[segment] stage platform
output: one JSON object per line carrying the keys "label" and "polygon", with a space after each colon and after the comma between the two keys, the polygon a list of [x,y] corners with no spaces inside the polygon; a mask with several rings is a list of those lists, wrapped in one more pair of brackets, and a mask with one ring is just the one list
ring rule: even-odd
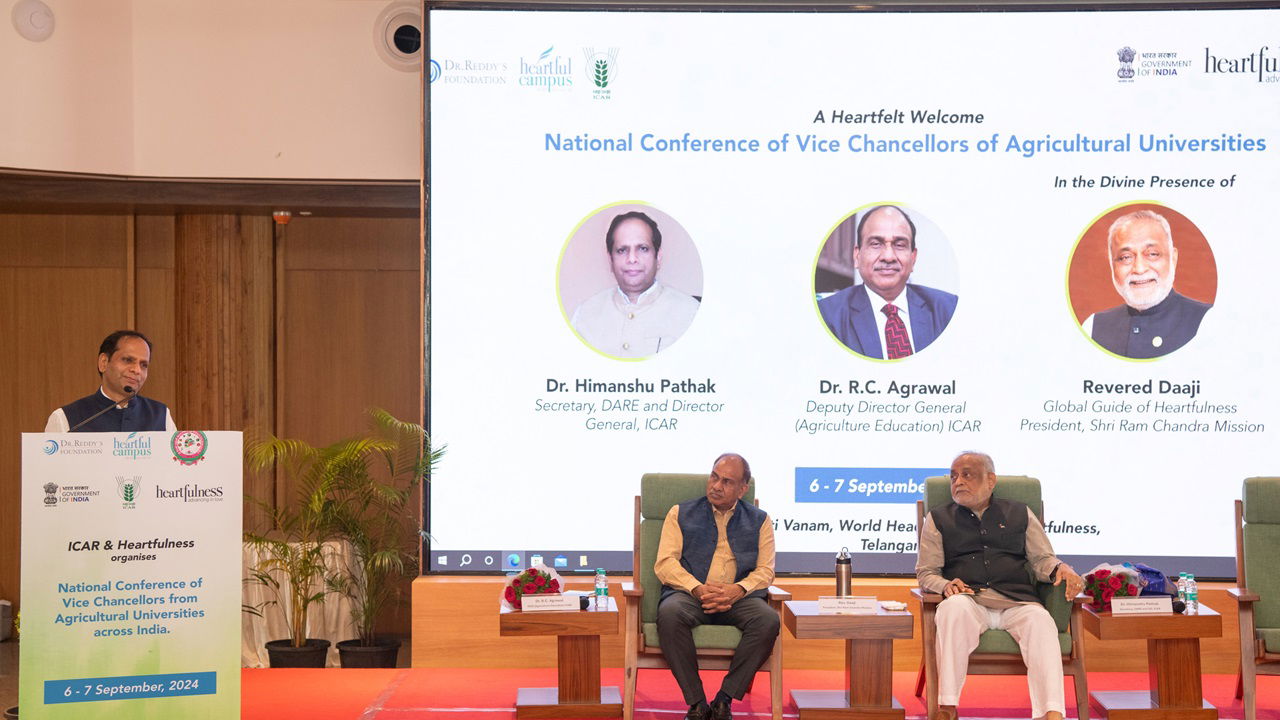
{"label": "stage platform", "polygon": [[[556,642],[554,638],[499,637],[497,605],[504,579],[498,576],[459,576],[431,575],[418,578],[413,582],[412,667],[489,668],[550,668],[556,665]],[[1203,640],[1201,648],[1204,673],[1231,674],[1238,672],[1238,628],[1235,603],[1225,593],[1230,583],[1205,583],[1199,587],[1201,601],[1223,614],[1223,637]],[[1090,672],[1147,672],[1147,651],[1144,641],[1102,641],[1085,634],[1087,665]],[[801,643],[784,631],[784,667],[788,669],[835,669],[843,667],[843,642],[836,640],[807,640]],[[854,578],[854,594],[906,602],[913,613],[918,611],[908,592],[917,585],[913,579]],[[792,593],[796,600],[815,600],[821,595],[835,594],[832,578],[781,578],[774,584]],[[920,668],[919,620],[917,616],[914,639],[894,641],[894,669],[900,672]],[[609,669],[622,667],[622,635],[602,637],[602,666]],[[611,575],[610,593],[622,601],[620,582],[630,578]],[[569,578],[568,589],[590,590],[590,579]]]}
{"label": "stage platform", "polygon": [[[474,669],[434,668],[386,670],[287,670],[253,669],[243,671],[243,720],[507,720],[513,718],[517,687],[555,685],[554,669]],[[1020,679],[1001,676],[971,676],[960,705],[961,718],[1026,720],[1030,713],[1026,684]],[[680,720],[685,712],[677,686],[667,670],[643,670],[638,683],[636,720]],[[789,694],[792,688],[840,688],[844,678],[841,671],[798,670],[784,674],[784,718],[795,720],[798,714]],[[1235,677],[1227,675],[1206,675],[1203,681],[1207,700],[1219,708],[1222,720],[1240,720],[1243,706],[1232,698]],[[733,705],[736,720],[769,720],[770,703],[768,678],[763,678],[742,702]],[[1129,690],[1146,688],[1146,673],[1090,673],[1090,690]],[[893,677],[894,694],[905,708],[907,720],[924,720],[924,706],[912,694],[915,678],[913,672],[898,672]],[[1259,720],[1280,720],[1280,678],[1259,678]],[[602,676],[606,685],[621,685],[621,670],[605,669]],[[723,673],[703,672],[704,686],[716,688]],[[1076,717],[1071,688],[1067,689],[1067,716]]]}

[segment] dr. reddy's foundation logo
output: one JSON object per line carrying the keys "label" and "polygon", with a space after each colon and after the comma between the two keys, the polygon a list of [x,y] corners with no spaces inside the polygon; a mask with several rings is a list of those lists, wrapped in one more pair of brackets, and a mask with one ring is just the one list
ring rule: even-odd
{"label": "dr. reddy's foundation logo", "polygon": [[523,87],[545,92],[566,91],[573,87],[573,67],[572,58],[554,53],[554,46],[550,46],[533,59],[523,57],[519,58],[519,71],[518,84]]}
{"label": "dr. reddy's foundation logo", "polygon": [[42,452],[46,455],[52,455],[58,452],[59,448],[57,441],[53,440],[47,440],[42,447]]}
{"label": "dr. reddy's foundation logo", "polygon": [[507,81],[508,63],[485,59],[465,58],[434,58],[429,61],[429,83],[445,85],[486,86],[506,85]]}
{"label": "dr. reddy's foundation logo", "polygon": [[586,59],[585,71],[591,83],[593,99],[606,100],[611,98],[612,92],[610,86],[616,79],[618,70],[617,57],[619,52],[618,48],[610,48],[604,51],[598,51],[594,48],[582,48]]}

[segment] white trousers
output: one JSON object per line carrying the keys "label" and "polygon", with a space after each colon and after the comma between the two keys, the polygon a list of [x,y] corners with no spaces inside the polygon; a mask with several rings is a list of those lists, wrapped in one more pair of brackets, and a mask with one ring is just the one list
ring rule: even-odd
{"label": "white trousers", "polygon": [[970,653],[977,647],[981,634],[988,629],[1002,629],[1008,632],[1018,644],[1028,671],[1028,685],[1033,718],[1041,718],[1049,711],[1057,711],[1065,715],[1064,682],[1058,633],[1054,620],[1045,608],[1037,603],[1020,604],[1003,610],[991,609],[978,604],[972,595],[957,594],[944,599],[936,610],[936,646],[940,705],[958,705],[960,694],[966,679]]}

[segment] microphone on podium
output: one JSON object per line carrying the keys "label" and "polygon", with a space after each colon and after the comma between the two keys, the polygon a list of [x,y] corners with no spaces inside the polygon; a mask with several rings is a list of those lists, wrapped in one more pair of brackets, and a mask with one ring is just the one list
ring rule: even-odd
{"label": "microphone on podium", "polygon": [[72,427],[68,432],[72,432],[97,418],[113,408],[117,408],[121,407],[121,403],[126,403],[136,394],[136,389],[132,386],[127,385],[122,388],[126,394],[125,398],[105,407],[101,410]]}

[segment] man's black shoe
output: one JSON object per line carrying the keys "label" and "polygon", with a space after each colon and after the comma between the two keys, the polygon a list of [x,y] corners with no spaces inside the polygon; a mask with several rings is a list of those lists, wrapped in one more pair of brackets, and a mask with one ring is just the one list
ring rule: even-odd
{"label": "man's black shoe", "polygon": [[686,720],[708,720],[711,714],[710,708],[705,701],[691,705],[686,715]]}
{"label": "man's black shoe", "polygon": [[731,705],[731,701],[720,701],[718,700],[711,703],[710,708],[710,720],[732,720]]}

